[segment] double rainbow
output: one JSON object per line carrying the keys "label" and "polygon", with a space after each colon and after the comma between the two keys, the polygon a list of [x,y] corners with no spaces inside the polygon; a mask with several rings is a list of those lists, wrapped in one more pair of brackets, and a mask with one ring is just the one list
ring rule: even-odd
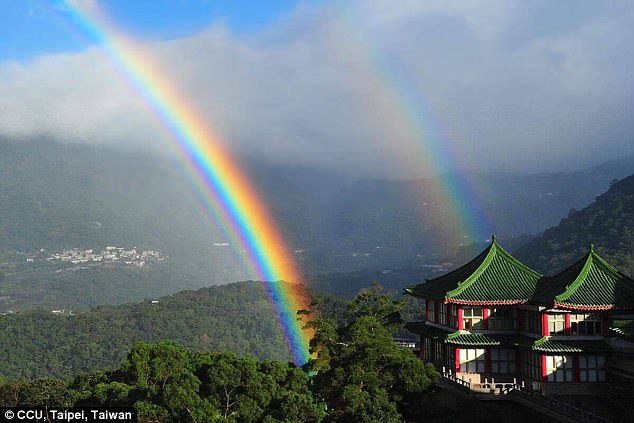
{"label": "double rainbow", "polygon": [[101,45],[109,57],[151,109],[168,132],[185,164],[185,168],[206,207],[223,226],[225,233],[247,253],[246,262],[254,278],[263,281],[266,292],[275,311],[286,342],[294,362],[301,365],[309,360],[308,345],[310,333],[304,330],[296,315],[296,310],[308,308],[308,297],[297,269],[281,235],[272,220],[265,206],[220,140],[192,106],[173,87],[147,55],[130,40],[126,38],[110,23],[94,1],[69,1],[65,3],[67,13],[87,34]]}

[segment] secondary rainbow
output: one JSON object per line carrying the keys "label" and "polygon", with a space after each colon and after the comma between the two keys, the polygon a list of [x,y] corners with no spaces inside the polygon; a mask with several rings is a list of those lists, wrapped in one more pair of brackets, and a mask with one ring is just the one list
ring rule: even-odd
{"label": "secondary rainbow", "polygon": [[436,236],[448,240],[452,236],[465,235],[473,242],[481,242],[493,232],[491,220],[482,206],[482,195],[487,188],[474,173],[469,175],[464,171],[473,167],[466,155],[458,149],[455,143],[456,133],[447,128],[434,114],[431,105],[423,95],[419,82],[408,70],[408,66],[401,65],[398,56],[387,56],[375,40],[366,37],[359,27],[359,18],[354,7],[344,2],[334,7],[330,28],[333,53],[338,54],[348,63],[353,63],[369,84],[374,99],[386,103],[392,121],[399,132],[387,141],[402,167],[408,167],[415,172],[423,166],[438,181],[426,194],[432,201],[444,205],[443,214],[451,223],[444,228],[440,224],[435,226]]}
{"label": "secondary rainbow", "polygon": [[221,141],[195,109],[172,85],[143,49],[121,34],[93,1],[65,1],[66,13],[93,39],[105,50],[112,61],[147,104],[169,133],[190,177],[207,209],[222,226],[228,237],[247,253],[246,263],[253,278],[263,281],[265,290],[275,311],[280,326],[294,362],[301,365],[309,360],[308,345],[310,334],[297,319],[296,310],[308,308],[308,297],[297,268],[281,235],[270,216],[267,209]]}

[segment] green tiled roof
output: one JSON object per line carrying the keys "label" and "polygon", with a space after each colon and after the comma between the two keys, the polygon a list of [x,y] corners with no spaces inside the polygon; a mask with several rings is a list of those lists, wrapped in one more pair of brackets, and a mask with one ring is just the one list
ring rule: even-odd
{"label": "green tiled roof", "polygon": [[428,325],[423,322],[410,322],[405,325],[405,328],[414,333],[429,338],[458,346],[488,346],[511,345],[517,345],[519,336],[499,335],[489,335],[478,333],[469,333],[458,331],[450,332],[434,326]]}
{"label": "green tiled roof", "polygon": [[445,343],[468,346],[497,346],[501,344],[501,342],[489,336],[483,334],[475,333],[462,333],[458,331],[450,334],[446,337]]}
{"label": "green tiled roof", "polygon": [[634,280],[619,272],[597,255],[591,246],[590,252],[575,263],[555,276],[542,278],[539,283],[531,301],[536,304],[568,309],[587,310],[618,309],[634,309]]}
{"label": "green tiled roof", "polygon": [[494,236],[491,245],[480,254],[468,263],[457,269],[444,275],[407,289],[406,292],[416,297],[437,299],[449,302],[468,305],[489,304],[515,304],[525,302],[532,297],[536,285],[541,275],[520,262],[503,249]]}
{"label": "green tiled roof", "polygon": [[547,353],[594,353],[609,352],[611,349],[607,343],[601,340],[554,340],[544,337],[533,343],[531,350]]}

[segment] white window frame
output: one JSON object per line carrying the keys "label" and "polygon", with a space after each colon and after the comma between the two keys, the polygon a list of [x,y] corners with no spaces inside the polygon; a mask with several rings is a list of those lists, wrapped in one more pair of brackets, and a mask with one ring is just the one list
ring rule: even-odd
{"label": "white window frame", "polygon": [[486,365],[486,354],[485,349],[464,349],[460,348],[460,371],[467,373],[484,373]]}
{"label": "white window frame", "polygon": [[558,336],[565,335],[565,314],[556,313],[558,314],[548,314],[548,327],[550,336]]}
{"label": "white window frame", "polygon": [[556,383],[570,382],[574,382],[574,357],[570,355],[565,356],[546,356],[547,370],[547,378],[548,382],[558,382]]}
{"label": "white window frame", "polygon": [[[464,329],[469,331],[474,330],[482,329],[483,313],[483,307],[463,307],[463,321]],[[475,313],[479,311],[479,316]]]}

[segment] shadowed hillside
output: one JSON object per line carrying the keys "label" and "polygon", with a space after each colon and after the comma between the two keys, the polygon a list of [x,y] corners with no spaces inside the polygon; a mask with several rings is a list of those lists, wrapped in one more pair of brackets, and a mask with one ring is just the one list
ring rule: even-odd
{"label": "shadowed hillside", "polygon": [[631,274],[634,270],[634,175],[633,175],[612,184],[609,190],[595,199],[588,207],[578,211],[573,211],[556,226],[547,230],[540,236],[516,251],[517,257],[544,273],[553,273],[569,265],[588,251],[589,244],[593,243],[599,253],[621,270]]}

